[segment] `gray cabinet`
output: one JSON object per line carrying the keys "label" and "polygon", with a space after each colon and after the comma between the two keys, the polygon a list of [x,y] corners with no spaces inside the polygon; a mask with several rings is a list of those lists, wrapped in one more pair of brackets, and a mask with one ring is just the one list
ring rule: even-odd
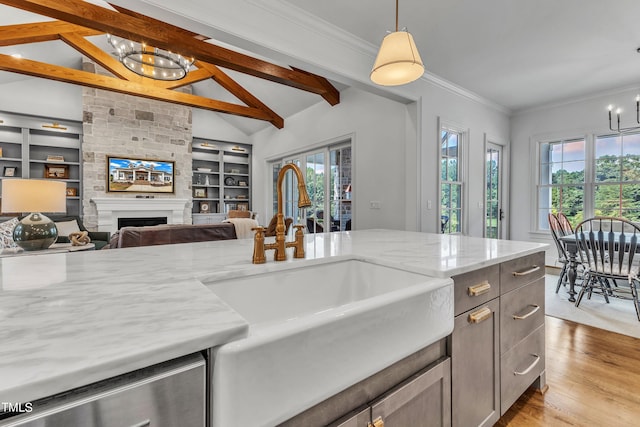
{"label": "gray cabinet", "polygon": [[81,149],[82,139],[82,123],[6,113],[0,113],[2,123],[0,123],[0,181],[13,178],[52,179],[65,182],[67,186],[67,198],[66,211],[67,215],[82,216],[82,153]]}
{"label": "gray cabinet", "polygon": [[450,339],[450,351],[452,363],[452,424],[459,427],[482,426],[492,426],[533,382],[539,388],[544,388],[544,253],[540,252],[454,277],[454,307],[455,317],[454,330]]}
{"label": "gray cabinet", "polygon": [[545,341],[544,318],[545,307],[544,264],[544,254],[542,252],[500,264],[501,307],[501,414],[505,413],[524,391],[535,382],[538,389],[545,389]]}
{"label": "gray cabinet", "polygon": [[452,371],[452,425],[459,427],[482,426],[491,426],[500,418],[500,386],[499,377],[500,373],[499,342],[499,313],[500,307],[498,297],[455,317],[454,326],[454,331],[451,337]]}
{"label": "gray cabinet", "polygon": [[194,224],[203,223],[215,223],[219,218],[210,215],[220,213],[224,214],[231,210],[250,210],[251,182],[251,147],[247,145],[230,143],[200,138],[193,138],[192,147],[192,180],[193,202],[192,215]]}
{"label": "gray cabinet", "polygon": [[333,425],[335,427],[365,427],[369,426],[400,427],[442,427],[451,425],[450,379],[451,359],[446,359],[436,365],[422,372],[417,374],[378,398],[367,407],[362,409]]}
{"label": "gray cabinet", "polygon": [[202,427],[206,425],[205,413],[206,409],[205,392],[206,388],[205,361],[199,353],[109,380],[39,402],[35,402],[33,412],[13,417],[0,422],[0,427],[67,427],[72,426],[95,427],[121,427],[125,426],[148,427]]}

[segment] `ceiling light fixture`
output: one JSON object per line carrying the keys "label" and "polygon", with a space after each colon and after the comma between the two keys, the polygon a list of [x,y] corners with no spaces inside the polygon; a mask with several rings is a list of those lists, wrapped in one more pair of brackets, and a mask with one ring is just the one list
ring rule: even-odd
{"label": "ceiling light fixture", "polygon": [[188,59],[179,54],[157,48],[150,47],[143,43],[139,43],[123,39],[119,40],[107,33],[107,39],[110,45],[117,50],[115,53],[122,64],[130,70],[139,75],[156,80],[171,81],[179,80],[185,77],[193,63],[194,59]]}
{"label": "ceiling light fixture", "polygon": [[[609,127],[611,131],[616,131],[619,133],[627,132],[636,130],[640,130],[640,126],[634,126],[630,127],[622,128],[620,126],[620,116],[622,112],[621,108],[616,108],[617,124],[617,129],[612,128],[612,112],[614,108],[613,104],[608,106],[608,111]],[[635,97],[636,109],[636,122],[640,125],[640,94]]]}
{"label": "ceiling light fixture", "polygon": [[377,84],[385,86],[393,86],[405,84],[415,81],[423,75],[424,71],[424,66],[412,36],[405,28],[399,32],[398,27],[398,0],[396,0],[396,31],[386,35],[383,40],[370,75],[371,80]]}

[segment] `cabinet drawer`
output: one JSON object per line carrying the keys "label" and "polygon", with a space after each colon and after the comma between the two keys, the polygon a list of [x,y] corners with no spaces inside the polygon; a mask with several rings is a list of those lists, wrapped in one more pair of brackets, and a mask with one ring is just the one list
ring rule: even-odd
{"label": "cabinet drawer", "polygon": [[542,326],[502,356],[501,381],[501,414],[502,416],[519,397],[541,374],[545,369],[545,335],[544,326]]}
{"label": "cabinet drawer", "polygon": [[199,355],[192,355],[173,362],[138,371],[54,398],[49,402],[40,406],[34,405],[34,411],[30,414],[25,414],[0,422],[1,427],[67,427],[71,426],[94,427],[203,427],[205,423],[205,386],[206,376],[204,359]]}
{"label": "cabinet drawer", "polygon": [[545,306],[545,286],[544,277],[523,287],[502,295],[500,299],[500,311],[501,353],[504,353],[540,326],[544,324]]}
{"label": "cabinet drawer", "polygon": [[454,314],[458,315],[490,300],[499,296],[500,289],[499,282],[499,265],[495,265],[459,275],[453,277],[454,283]]}
{"label": "cabinet drawer", "polygon": [[502,263],[500,266],[500,278],[501,294],[504,294],[527,284],[544,276],[545,272],[545,257],[543,251],[538,253],[526,256]]}

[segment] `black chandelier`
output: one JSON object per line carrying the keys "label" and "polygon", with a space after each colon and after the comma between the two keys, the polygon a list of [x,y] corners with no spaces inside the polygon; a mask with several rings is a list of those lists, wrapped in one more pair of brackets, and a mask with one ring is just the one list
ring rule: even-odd
{"label": "black chandelier", "polygon": [[[620,115],[622,111],[622,108],[617,108],[615,113],[617,118],[617,129],[612,128],[612,113],[614,106],[609,104],[608,109],[609,126],[610,130],[615,132],[622,133],[636,130],[640,130],[640,126],[635,126],[622,128],[620,126]],[[635,99],[636,107],[636,122],[640,125],[640,95],[637,95]]]}

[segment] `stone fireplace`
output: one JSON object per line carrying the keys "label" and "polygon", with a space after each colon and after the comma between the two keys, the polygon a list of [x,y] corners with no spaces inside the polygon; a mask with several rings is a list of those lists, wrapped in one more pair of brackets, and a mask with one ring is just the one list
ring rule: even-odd
{"label": "stone fireplace", "polygon": [[[86,227],[93,230],[116,232],[118,217],[166,217],[169,224],[191,223],[191,193],[192,159],[191,155],[192,123],[191,108],[180,105],[85,87],[83,91],[83,134],[82,149],[83,221]],[[175,161],[174,178],[175,194],[158,194],[153,198],[136,198],[134,194],[107,192],[107,159],[111,155],[152,160]],[[84,58],[83,70],[99,74],[110,75],[103,68]],[[188,94],[190,87],[179,89]]]}
{"label": "stone fireplace", "polygon": [[118,229],[118,218],[134,218],[167,217],[167,224],[185,224],[184,217],[185,206],[192,201],[189,199],[168,199],[126,198],[110,198],[92,198],[91,201],[97,212],[97,225],[98,231],[105,231],[114,234]]}

